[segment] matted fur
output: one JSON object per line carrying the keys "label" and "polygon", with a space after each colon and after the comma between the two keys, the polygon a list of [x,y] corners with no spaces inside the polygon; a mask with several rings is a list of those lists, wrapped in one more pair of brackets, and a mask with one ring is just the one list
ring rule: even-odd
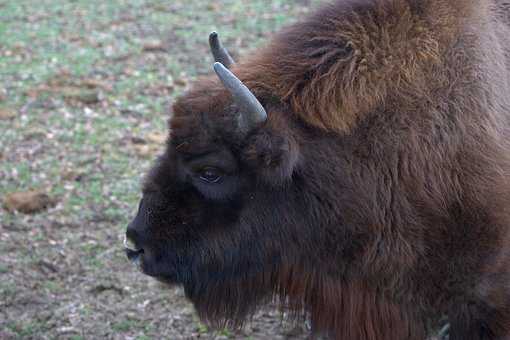
{"label": "matted fur", "polygon": [[[127,234],[144,249],[142,271],[169,283],[182,285],[203,319],[214,324],[238,326],[261,304],[274,300],[298,318],[309,317],[314,332],[336,339],[424,339],[445,315],[451,325],[450,340],[510,339],[510,49],[510,3],[496,0],[338,0],[277,34],[266,46],[235,65],[232,70],[255,93],[268,112],[268,121],[247,135],[238,133],[236,117],[239,113],[227,91],[214,76],[202,78],[174,104],[168,146],[146,179],[143,203]],[[202,168],[211,166],[221,169],[224,175],[218,184],[204,184],[199,175]]]}

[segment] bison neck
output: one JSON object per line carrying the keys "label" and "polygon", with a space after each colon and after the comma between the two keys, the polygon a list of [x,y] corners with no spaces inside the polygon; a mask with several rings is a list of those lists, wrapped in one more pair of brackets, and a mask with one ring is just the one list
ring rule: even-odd
{"label": "bison neck", "polygon": [[327,335],[334,339],[425,339],[426,327],[422,315],[418,315],[416,306],[411,306],[401,301],[397,302],[389,298],[384,291],[375,289],[363,280],[347,280],[333,279],[318,273],[312,274],[308,270],[305,274],[291,269],[280,272],[280,285],[278,294],[281,300],[281,306],[294,312],[296,316],[306,315],[310,319],[314,333]]}

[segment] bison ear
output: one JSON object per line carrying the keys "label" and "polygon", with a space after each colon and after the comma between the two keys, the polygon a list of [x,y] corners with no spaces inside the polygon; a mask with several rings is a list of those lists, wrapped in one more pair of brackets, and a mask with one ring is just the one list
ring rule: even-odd
{"label": "bison ear", "polygon": [[276,185],[284,183],[291,179],[293,173],[299,161],[300,153],[298,142],[294,137],[291,130],[286,126],[281,126],[270,119],[266,125],[247,137],[243,148],[242,157],[244,161],[254,172],[259,174],[262,180]]}

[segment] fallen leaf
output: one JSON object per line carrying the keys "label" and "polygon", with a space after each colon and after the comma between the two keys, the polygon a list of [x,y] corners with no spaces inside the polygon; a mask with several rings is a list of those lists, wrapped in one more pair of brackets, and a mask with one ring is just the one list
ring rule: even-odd
{"label": "fallen leaf", "polygon": [[31,191],[11,193],[6,195],[4,199],[4,208],[8,211],[12,212],[17,211],[22,213],[29,214],[35,213],[51,207],[55,205],[57,202],[41,190],[31,190]]}
{"label": "fallen leaf", "polygon": [[183,78],[178,78],[174,80],[174,83],[175,85],[185,87],[187,84],[187,80]]}
{"label": "fallen leaf", "polygon": [[59,270],[57,266],[53,263],[49,261],[43,260],[42,259],[38,261],[37,264],[45,273],[51,272],[52,273],[57,273]]}
{"label": "fallen leaf", "polygon": [[222,7],[218,4],[216,3],[212,3],[207,5],[207,10],[211,11],[215,11],[216,12],[220,10],[221,8]]}
{"label": "fallen leaf", "polygon": [[130,139],[131,143],[136,144],[147,144],[147,142],[144,138],[133,136]]}
{"label": "fallen leaf", "polygon": [[0,102],[6,101],[7,99],[7,92],[4,88],[0,88]]}
{"label": "fallen leaf", "polygon": [[36,127],[32,128],[30,128],[25,132],[24,137],[25,140],[40,139],[46,137],[46,132],[44,129]]}
{"label": "fallen leaf", "polygon": [[17,112],[15,110],[8,108],[3,107],[5,108],[0,107],[0,120],[4,120],[11,119],[17,116]]}
{"label": "fallen leaf", "polygon": [[157,153],[160,149],[160,145],[151,144],[147,144],[139,145],[141,144],[137,144],[133,146],[133,147],[138,156],[145,158],[149,158],[152,157],[157,154]]}
{"label": "fallen leaf", "polygon": [[65,326],[57,329],[57,331],[60,336],[65,335],[76,334],[80,334],[80,331],[73,327],[69,326]]}
{"label": "fallen leaf", "polygon": [[64,87],[60,89],[60,90],[63,97],[68,100],[77,101],[81,102],[85,104],[93,104],[98,103],[101,99],[100,92],[94,89],[82,89],[75,87]]}
{"label": "fallen leaf", "polygon": [[130,67],[125,67],[122,72],[123,72],[123,74],[127,76],[131,76],[135,75],[137,71]]}
{"label": "fallen leaf", "polygon": [[81,81],[81,85],[88,88],[94,89],[99,88],[107,92],[109,92],[113,91],[113,89],[112,85],[100,80],[96,79],[84,79]]}
{"label": "fallen leaf", "polygon": [[145,95],[149,96],[160,97],[167,96],[173,92],[175,88],[173,84],[155,84],[157,85],[150,86],[143,89],[142,88],[142,93]]}
{"label": "fallen leaf", "polygon": [[81,181],[85,174],[83,172],[67,168],[61,172],[61,176],[62,180],[69,181]]}
{"label": "fallen leaf", "polygon": [[44,85],[40,85],[29,89],[24,92],[27,97],[34,99],[40,96],[41,93],[49,92],[50,90],[50,88],[48,86]]}
{"label": "fallen leaf", "polygon": [[130,53],[124,53],[126,54],[121,54],[114,56],[113,55],[110,59],[114,62],[120,62],[125,61],[132,57],[134,55]]}
{"label": "fallen leaf", "polygon": [[152,132],[147,135],[146,138],[149,142],[157,144],[163,144],[166,142],[167,138],[166,134],[159,132]]}
{"label": "fallen leaf", "polygon": [[102,293],[106,291],[113,291],[119,294],[120,295],[124,295],[125,292],[123,288],[119,286],[112,283],[108,283],[110,284],[99,284],[89,290],[88,292],[96,295]]}
{"label": "fallen leaf", "polygon": [[70,70],[66,68],[61,68],[46,81],[46,85],[52,87],[58,87],[68,85],[73,83],[73,78]]}
{"label": "fallen leaf", "polygon": [[169,9],[166,5],[162,4],[154,4],[152,7],[154,11],[165,12],[169,11]]}
{"label": "fallen leaf", "polygon": [[143,51],[150,52],[166,51],[166,48],[163,43],[159,40],[148,40],[143,43]]}

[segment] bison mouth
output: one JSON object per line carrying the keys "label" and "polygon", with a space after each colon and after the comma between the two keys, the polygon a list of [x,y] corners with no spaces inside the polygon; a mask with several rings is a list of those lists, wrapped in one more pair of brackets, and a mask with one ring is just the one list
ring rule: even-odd
{"label": "bison mouth", "polygon": [[124,238],[124,251],[129,261],[134,264],[141,273],[152,277],[157,280],[168,285],[183,284],[189,277],[189,272],[188,267],[182,268],[180,271],[173,261],[168,261],[162,260],[167,257],[171,258],[170,254],[164,253],[165,257],[152,249],[139,247],[132,241],[128,238]]}
{"label": "bison mouth", "polygon": [[142,257],[144,253],[144,249],[136,247],[137,246],[126,237],[124,237],[124,243],[123,241],[124,248],[126,255],[131,262],[136,265],[136,266],[139,270],[143,272],[142,265]]}

